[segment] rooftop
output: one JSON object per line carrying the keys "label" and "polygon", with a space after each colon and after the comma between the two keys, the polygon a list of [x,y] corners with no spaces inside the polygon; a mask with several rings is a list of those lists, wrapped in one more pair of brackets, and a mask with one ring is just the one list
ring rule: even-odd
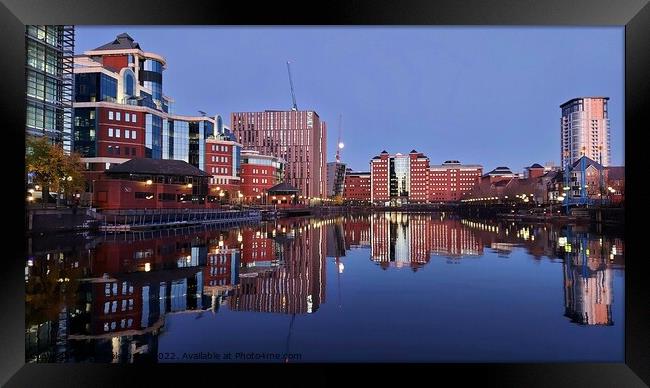
{"label": "rooftop", "polygon": [[588,167],[592,165],[598,170],[603,169],[603,166],[597,162],[591,159],[586,156],[582,156],[582,157],[576,160],[570,167],[571,171],[577,168],[580,168],[581,160],[584,158],[586,162],[586,167]]}
{"label": "rooftop", "polygon": [[185,176],[210,176],[207,173],[182,160],[151,159],[149,158],[134,158],[123,163],[111,166],[106,172],[108,174],[120,173],[141,174],[162,175]]}
{"label": "rooftop", "polygon": [[116,39],[111,42],[105,44],[94,49],[94,51],[103,50],[113,50],[136,49],[141,49],[138,43],[134,41],[132,37],[130,37],[126,32],[121,34],[117,35]]}
{"label": "rooftop", "polygon": [[269,193],[297,193],[299,190],[296,188],[285,182],[281,183],[271,187],[266,191]]}
{"label": "rooftop", "polygon": [[560,108],[562,108],[567,105],[569,105],[576,101],[586,99],[602,99],[609,100],[609,97],[599,96],[586,96],[582,97],[578,97],[571,99],[560,105]]}

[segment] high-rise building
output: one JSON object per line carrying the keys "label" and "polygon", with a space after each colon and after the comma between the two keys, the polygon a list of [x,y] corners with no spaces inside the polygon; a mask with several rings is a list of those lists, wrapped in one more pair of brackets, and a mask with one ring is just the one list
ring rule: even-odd
{"label": "high-rise building", "polygon": [[344,183],[346,171],[346,164],[339,161],[332,162],[327,162],[327,196],[329,197],[342,196],[344,189]]}
{"label": "high-rise building", "polygon": [[428,196],[429,159],[421,153],[413,150],[407,155],[399,153],[391,155],[384,151],[379,155],[374,157],[370,162],[371,182],[371,202],[376,203],[382,203],[389,202],[397,204],[401,204],[411,202],[427,202]]}
{"label": "high-rise building", "polygon": [[75,82],[74,119],[74,149],[80,153],[89,170],[100,171],[133,158],[172,159],[185,161],[202,170],[206,170],[205,152],[206,140],[217,135],[224,135],[227,131],[219,117],[207,117],[203,111],[194,116],[183,116],[170,113],[173,99],[163,94],[163,73],[166,68],[166,60],[158,54],[144,51],[132,37],[123,32],[110,42],[76,57],[74,70]]}
{"label": "high-rise building", "polygon": [[254,150],[266,155],[272,155],[286,161],[285,174],[285,182],[299,189],[299,194],[311,198],[322,198],[326,196],[326,126],[315,111],[272,111],[268,110],[263,112],[235,112],[231,114],[231,127],[237,141],[242,144],[244,149]]}
{"label": "high-rise building", "polygon": [[608,116],[608,97],[581,97],[572,99],[560,105],[562,111],[561,122],[561,165],[563,169],[584,155],[606,167],[610,164],[610,124]]}
{"label": "high-rise building", "polygon": [[429,180],[429,200],[433,202],[441,202],[456,201],[461,199],[463,195],[468,194],[473,188],[480,181],[483,167],[480,165],[463,165],[457,160],[449,160],[440,165],[434,165],[430,167]]}
{"label": "high-rise building", "polygon": [[74,26],[68,25],[27,25],[26,30],[26,61],[25,72],[27,84],[26,101],[27,105],[26,128],[26,136],[47,136],[55,143],[61,145],[68,154],[72,149],[72,114],[74,51]]}

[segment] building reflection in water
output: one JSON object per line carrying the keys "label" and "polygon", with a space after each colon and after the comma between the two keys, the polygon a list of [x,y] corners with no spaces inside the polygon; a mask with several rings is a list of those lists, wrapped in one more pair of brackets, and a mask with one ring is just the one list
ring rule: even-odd
{"label": "building reflection in water", "polygon": [[380,265],[384,269],[392,266],[397,268],[409,267],[415,271],[429,262],[431,255],[444,256],[451,259],[457,259],[463,257],[475,257],[483,254],[483,246],[480,238],[467,227],[461,223],[461,219],[447,218],[443,216],[434,216],[425,214],[384,213],[371,216],[371,259]]}
{"label": "building reflection in water", "polygon": [[325,300],[325,220],[298,220],[281,220],[276,223],[225,231],[204,229],[200,230],[166,231],[125,235],[115,235],[86,241],[55,253],[30,252],[26,267],[27,312],[26,361],[46,362],[87,361],[106,362],[125,362],[154,361],[157,353],[157,336],[164,325],[165,315],[195,311],[217,312],[225,302],[231,310],[299,314],[314,313]]}
{"label": "building reflection in water", "polygon": [[170,314],[199,313],[217,314],[222,305],[233,311],[288,314],[314,314],[325,301],[326,256],[336,258],[340,276],[343,267],[340,261],[350,249],[369,249],[370,259],[383,268],[410,268],[414,271],[430,262],[432,256],[442,256],[450,263],[459,263],[459,259],[480,257],[489,248],[499,257],[508,258],[515,247],[523,247],[534,260],[549,259],[563,264],[565,317],[579,325],[612,325],[613,269],[624,267],[622,239],[608,238],[580,227],[560,227],[549,224],[527,225],[503,222],[465,220],[443,215],[392,213],[377,213],[322,219],[286,219],[228,230],[200,228],[102,236],[76,235],[55,243],[29,241],[25,271],[26,291],[26,362],[155,362],[158,351],[157,335],[165,329],[165,317]]}
{"label": "building reflection in water", "polygon": [[325,220],[303,220],[299,221],[281,220],[270,232],[267,228],[250,236],[250,240],[244,240],[250,248],[252,256],[243,258],[246,266],[240,275],[240,284],[228,298],[228,307],[234,311],[249,311],[291,314],[314,313],[325,300],[325,251],[326,247],[325,228]]}

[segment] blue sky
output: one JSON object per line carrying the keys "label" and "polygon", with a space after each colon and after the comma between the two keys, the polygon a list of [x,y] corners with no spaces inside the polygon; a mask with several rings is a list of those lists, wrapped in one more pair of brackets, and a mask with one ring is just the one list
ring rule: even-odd
{"label": "blue sky", "polygon": [[315,109],[328,124],[328,161],[334,159],[338,128],[338,116],[342,113],[343,160],[356,170],[368,170],[369,159],[382,151],[407,153],[412,149],[424,152],[434,165],[449,159],[457,159],[464,163],[481,163],[486,171],[503,164],[517,171],[533,163],[560,162],[559,105],[572,98],[582,96],[608,96],[611,125],[612,165],[624,164],[624,27],[583,28],[579,27],[292,27],[146,26],[77,26],[75,52],[81,53],[111,41],[118,33],[127,32],[147,51],[163,55],[169,63],[163,81],[163,92],[175,99],[174,113],[195,115],[200,109],[211,115],[220,113],[228,124],[230,112],[291,108],[291,98],[285,62],[291,60],[298,109]]}

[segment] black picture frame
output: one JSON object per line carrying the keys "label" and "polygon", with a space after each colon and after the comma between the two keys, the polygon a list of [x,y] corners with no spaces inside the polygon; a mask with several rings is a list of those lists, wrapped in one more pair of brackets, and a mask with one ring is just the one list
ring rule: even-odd
{"label": "black picture frame", "polygon": [[[647,0],[546,0],[509,0],[493,1],[469,0],[425,1],[351,1],[283,4],[268,2],[142,0],[81,1],[69,0],[0,0],[0,28],[3,48],[0,60],[3,78],[1,111],[4,151],[10,158],[3,172],[11,179],[4,185],[5,215],[10,252],[3,259],[0,323],[0,384],[10,387],[37,386],[92,386],[153,385],[152,378],[166,385],[176,378],[183,384],[206,384],[225,383],[233,378],[243,385],[296,383],[300,385],[310,385],[324,382],[331,386],[350,372],[361,378],[365,385],[376,382],[405,384],[423,381],[432,384],[445,381],[486,385],[528,387],[544,386],[635,387],[650,384],[650,351],[648,309],[648,282],[642,279],[641,229],[630,227],[643,221],[643,192],[638,189],[642,162],[641,137],[649,121],[650,57],[650,7]],[[160,365],[142,366],[87,364],[64,365],[52,364],[24,364],[24,243],[24,217],[24,209],[16,205],[23,203],[24,169],[11,166],[24,166],[25,72],[25,28],[27,24],[115,24],[200,25],[214,24],[235,25],[450,25],[625,26],[625,138],[626,190],[625,363],[526,364],[292,365],[253,366],[249,365]]]}

